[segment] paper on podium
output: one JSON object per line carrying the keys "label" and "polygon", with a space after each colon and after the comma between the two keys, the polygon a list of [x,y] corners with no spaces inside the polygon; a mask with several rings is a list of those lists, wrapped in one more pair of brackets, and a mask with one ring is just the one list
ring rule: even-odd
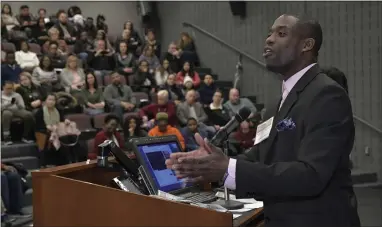
{"label": "paper on podium", "polygon": [[[244,203],[244,206],[248,209],[254,209],[263,207],[263,203],[262,201],[258,201],[252,198],[244,199],[236,199],[236,196],[232,194],[230,194],[230,200],[236,201]],[[225,199],[224,198],[224,192],[217,192],[215,196],[219,198]]]}

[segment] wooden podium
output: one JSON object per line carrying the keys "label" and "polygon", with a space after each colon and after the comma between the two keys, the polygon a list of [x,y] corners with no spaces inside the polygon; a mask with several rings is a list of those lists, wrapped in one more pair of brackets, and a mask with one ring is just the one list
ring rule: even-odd
{"label": "wooden podium", "polygon": [[233,220],[231,213],[224,213],[189,205],[165,200],[149,196],[135,194],[127,192],[111,187],[110,183],[113,178],[119,176],[120,172],[98,167],[95,161],[91,161],[88,165],[84,162],[40,170],[32,172],[33,196],[33,225],[40,227],[69,226],[73,227],[78,226],[170,226],[178,227],[185,226],[190,226],[194,227],[199,226],[242,226],[260,217],[261,209],[253,210],[246,213],[237,219]]}

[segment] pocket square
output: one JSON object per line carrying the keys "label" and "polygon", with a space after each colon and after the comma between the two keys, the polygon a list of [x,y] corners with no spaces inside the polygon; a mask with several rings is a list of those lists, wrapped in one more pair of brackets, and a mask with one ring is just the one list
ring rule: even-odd
{"label": "pocket square", "polygon": [[290,118],[286,118],[282,120],[277,123],[276,128],[278,132],[283,131],[289,131],[295,129],[296,125],[294,121]]}

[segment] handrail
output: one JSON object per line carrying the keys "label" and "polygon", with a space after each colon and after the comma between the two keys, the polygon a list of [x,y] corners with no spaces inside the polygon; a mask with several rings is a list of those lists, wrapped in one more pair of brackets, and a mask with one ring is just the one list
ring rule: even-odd
{"label": "handrail", "polygon": [[[185,27],[190,27],[195,29],[207,36],[213,39],[223,45],[227,47],[240,55],[244,56],[250,60],[261,66],[265,68],[266,67],[265,63],[261,62],[261,61],[256,59],[249,54],[242,50],[241,50],[226,42],[214,35],[202,28],[194,24],[186,22],[181,23]],[[363,124],[374,130],[376,132],[382,135],[382,129],[377,128],[377,127],[365,120],[355,115],[353,115],[354,119]]]}

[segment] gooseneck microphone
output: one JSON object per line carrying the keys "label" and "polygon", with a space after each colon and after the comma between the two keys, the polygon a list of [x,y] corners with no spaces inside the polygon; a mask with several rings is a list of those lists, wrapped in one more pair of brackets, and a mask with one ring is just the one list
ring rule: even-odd
{"label": "gooseneck microphone", "polygon": [[242,107],[230,121],[217,132],[210,142],[214,145],[216,146],[220,146],[224,143],[223,142],[227,140],[229,134],[233,132],[240,124],[242,122],[247,119],[250,115],[251,114],[251,110],[250,109],[246,107]]}

